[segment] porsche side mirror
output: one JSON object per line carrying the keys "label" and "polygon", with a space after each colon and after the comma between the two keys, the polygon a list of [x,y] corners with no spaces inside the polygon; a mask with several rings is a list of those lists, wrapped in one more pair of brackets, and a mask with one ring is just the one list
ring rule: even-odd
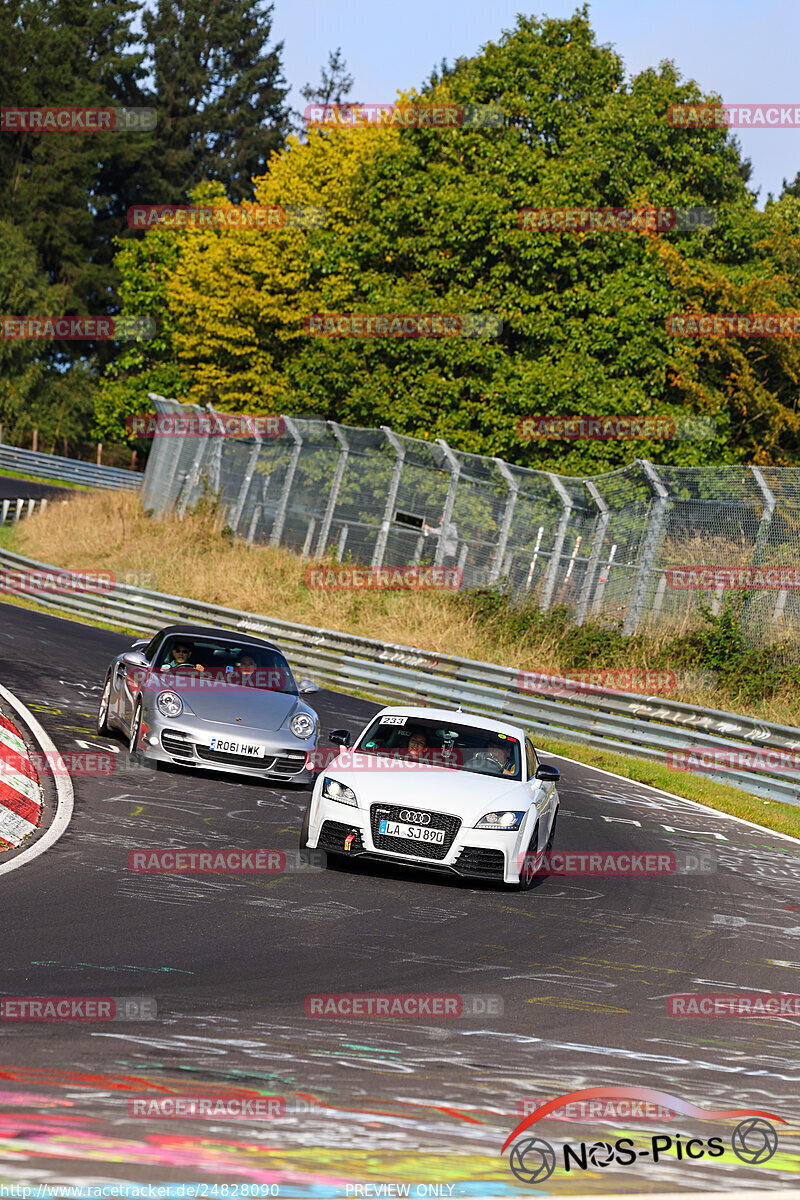
{"label": "porsche side mirror", "polygon": [[338,729],[330,731],[328,740],[332,743],[349,748],[351,741],[351,735],[349,729]]}
{"label": "porsche side mirror", "polygon": [[542,762],[541,761],[535,773],[535,779],[550,782],[558,782],[560,778],[560,771],[550,764]]}
{"label": "porsche side mirror", "polygon": [[143,653],[137,650],[131,650],[121,656],[123,663],[129,667],[146,668],[150,667],[148,661]]}
{"label": "porsche side mirror", "polygon": [[309,679],[305,679],[298,682],[298,690],[299,694],[311,694],[319,691],[318,685]]}

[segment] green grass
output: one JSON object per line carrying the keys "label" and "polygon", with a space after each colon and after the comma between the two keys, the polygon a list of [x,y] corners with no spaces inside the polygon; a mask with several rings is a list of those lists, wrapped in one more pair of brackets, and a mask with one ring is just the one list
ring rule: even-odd
{"label": "green grass", "polygon": [[800,806],[764,800],[739,789],[688,773],[675,771],[659,763],[640,759],[580,744],[536,736],[537,749],[566,757],[588,765],[611,771],[633,781],[649,785],[696,802],[718,811],[748,820],[765,828],[800,838]]}

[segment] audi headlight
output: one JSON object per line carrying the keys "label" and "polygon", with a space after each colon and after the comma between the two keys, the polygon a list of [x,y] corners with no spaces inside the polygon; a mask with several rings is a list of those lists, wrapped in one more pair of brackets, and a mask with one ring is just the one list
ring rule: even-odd
{"label": "audi headlight", "polygon": [[525,816],[525,812],[515,811],[498,811],[489,813],[482,817],[475,827],[482,829],[495,829],[505,831],[515,830],[519,828],[521,823]]}
{"label": "audi headlight", "polygon": [[354,792],[350,788],[336,780],[325,776],[323,783],[322,796],[344,804],[357,807],[357,802]]}
{"label": "audi headlight", "polygon": [[290,722],[290,729],[293,734],[299,738],[304,739],[310,738],[315,733],[315,721],[307,714],[302,712],[295,715]]}
{"label": "audi headlight", "polygon": [[164,691],[159,694],[156,701],[158,710],[163,716],[170,717],[178,717],[183,711],[183,703],[180,697],[174,691]]}

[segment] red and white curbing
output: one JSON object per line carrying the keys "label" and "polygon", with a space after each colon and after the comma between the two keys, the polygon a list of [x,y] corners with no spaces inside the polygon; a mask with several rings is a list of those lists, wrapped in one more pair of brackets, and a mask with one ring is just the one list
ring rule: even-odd
{"label": "red and white curbing", "polygon": [[38,828],[42,819],[42,791],[38,774],[27,747],[18,730],[8,719],[0,714],[0,854],[19,847],[26,838]]}

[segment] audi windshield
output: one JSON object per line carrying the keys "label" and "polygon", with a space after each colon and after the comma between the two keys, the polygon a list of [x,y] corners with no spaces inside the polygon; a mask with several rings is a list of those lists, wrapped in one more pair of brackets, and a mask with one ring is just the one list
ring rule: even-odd
{"label": "audi windshield", "polygon": [[521,777],[521,749],[519,741],[511,736],[474,726],[398,714],[385,714],[376,718],[356,743],[354,750],[442,767],[479,773],[519,781]]}

